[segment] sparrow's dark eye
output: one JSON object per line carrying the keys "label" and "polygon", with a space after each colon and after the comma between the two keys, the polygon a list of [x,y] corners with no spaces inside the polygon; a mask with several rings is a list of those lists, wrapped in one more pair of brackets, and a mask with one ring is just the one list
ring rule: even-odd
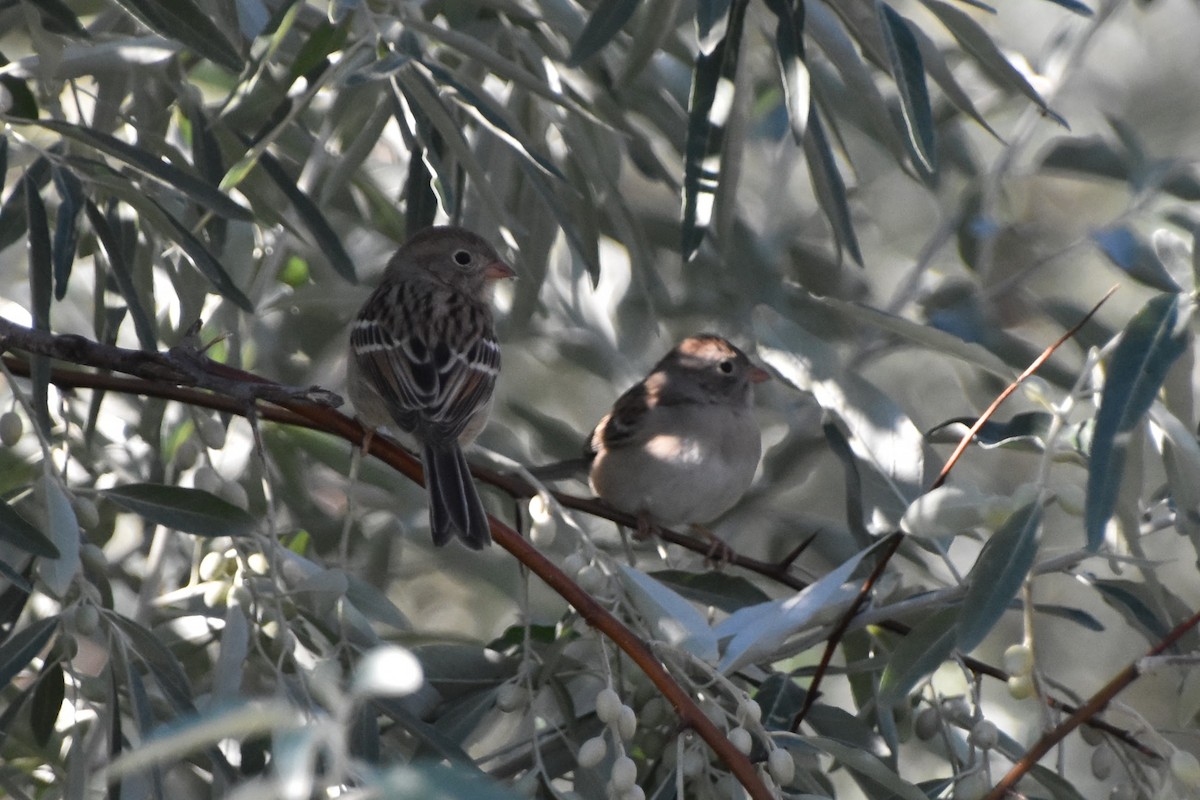
{"label": "sparrow's dark eye", "polygon": [[471,254],[465,250],[458,250],[453,255],[454,261],[460,266],[466,266],[470,264],[472,260]]}
{"label": "sparrow's dark eye", "polygon": [[734,365],[732,361],[726,360],[720,363],[718,367],[722,373],[727,374],[731,374],[734,370]]}

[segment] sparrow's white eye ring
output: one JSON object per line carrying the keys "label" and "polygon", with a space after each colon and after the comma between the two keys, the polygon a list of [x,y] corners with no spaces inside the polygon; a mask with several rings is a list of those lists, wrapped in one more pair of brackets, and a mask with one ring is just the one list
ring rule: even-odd
{"label": "sparrow's white eye ring", "polygon": [[454,252],[453,257],[454,261],[460,266],[466,266],[470,264],[472,260],[471,254],[465,250],[458,250]]}

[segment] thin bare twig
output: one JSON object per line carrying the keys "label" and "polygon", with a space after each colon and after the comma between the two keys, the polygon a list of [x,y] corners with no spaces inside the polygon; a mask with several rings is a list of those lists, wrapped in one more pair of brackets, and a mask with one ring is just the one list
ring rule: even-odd
{"label": "thin bare twig", "polygon": [[1025,380],[1036,372],[1054,352],[1077,333],[1112,295],[1119,287],[1113,286],[1072,328],[1067,331],[1048,347],[1011,383],[996,398],[976,421],[962,438],[956,447],[931,486],[930,490],[940,487],[945,481],[962,454],[986,422],[992,417],[999,407]]}

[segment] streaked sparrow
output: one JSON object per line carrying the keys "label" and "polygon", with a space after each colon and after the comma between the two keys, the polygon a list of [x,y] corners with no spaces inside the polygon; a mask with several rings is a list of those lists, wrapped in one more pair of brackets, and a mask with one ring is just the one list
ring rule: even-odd
{"label": "streaked sparrow", "polygon": [[385,427],[409,436],[420,450],[429,501],[433,543],[440,547],[456,535],[471,549],[481,549],[491,542],[489,524],[462,450],[485,427],[500,366],[500,350],[494,334],[490,302],[494,280],[516,275],[483,237],[459,227],[430,227],[412,236],[390,259],[381,282],[359,312],[351,331],[347,386],[360,420],[374,428]]}

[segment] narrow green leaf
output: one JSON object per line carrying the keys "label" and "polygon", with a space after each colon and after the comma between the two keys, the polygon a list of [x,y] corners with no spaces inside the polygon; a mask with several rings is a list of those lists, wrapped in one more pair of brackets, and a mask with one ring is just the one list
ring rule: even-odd
{"label": "narrow green leaf", "polygon": [[108,261],[113,277],[130,313],[139,345],[146,350],[157,350],[157,336],[155,320],[148,314],[134,283],[130,268],[124,257],[124,251],[116,234],[99,208],[90,199],[85,201],[84,208],[90,224]]}
{"label": "narrow green leaf", "polygon": [[51,331],[50,316],[52,297],[52,279],[53,275],[49,229],[46,210],[36,183],[27,175],[22,179],[28,228],[29,260],[29,277],[32,306],[33,325],[36,330]]}
{"label": "narrow green leaf", "polygon": [[1086,581],[1096,589],[1105,603],[1117,611],[1130,626],[1139,631],[1151,643],[1161,641],[1169,632],[1171,627],[1152,606],[1158,605],[1158,600],[1150,596],[1151,592],[1147,587],[1134,581],[1111,579],[1091,579]]}
{"label": "narrow green leaf", "polygon": [[592,12],[579,36],[575,42],[567,62],[571,66],[578,66],[604,48],[630,19],[639,4],[640,0],[600,0]]}
{"label": "narrow green leaf", "polygon": [[762,721],[768,731],[777,731],[788,730],[796,715],[803,706],[808,693],[802,688],[787,674],[775,672],[770,674],[761,682],[753,698],[759,703],[762,713]]}
{"label": "narrow green leaf", "polygon": [[827,415],[822,425],[822,431],[830,451],[842,466],[845,501],[846,524],[858,547],[867,547],[873,539],[864,524],[866,519],[862,477],[859,471],[859,464],[849,440],[834,416]]}
{"label": "narrow green leaf", "polygon": [[891,654],[880,680],[878,703],[884,706],[894,706],[906,701],[908,695],[917,684],[935,671],[955,650],[958,608],[946,608],[931,614],[913,627]]}
{"label": "narrow green leaf", "polygon": [[88,38],[88,33],[72,10],[61,0],[28,0],[31,4],[37,8],[42,24],[48,32],[84,39]]}
{"label": "narrow green leaf", "polygon": [[922,0],[923,4],[930,10],[955,38],[963,48],[986,72],[1003,87],[1014,89],[1029,99],[1057,122],[1065,127],[1065,120],[1049,108],[1041,96],[1020,71],[1016,69],[995,44],[994,39],[969,15],[942,0]]}
{"label": "narrow green leaf", "polygon": [[1133,170],[1128,153],[1119,149],[1099,136],[1089,137],[1065,137],[1054,140],[1041,162],[1041,169],[1059,169],[1123,181],[1130,181]]}
{"label": "narrow green leaf", "polygon": [[60,554],[58,548],[39,530],[23,518],[6,502],[0,497],[0,540],[13,545],[28,553],[49,558],[57,558]]}
{"label": "narrow green leaf", "polygon": [[[983,448],[987,448],[1024,443],[1035,443],[1039,450],[1045,447],[1045,436],[1048,432],[1053,421],[1053,415],[1048,412],[1025,412],[1016,415],[1007,422],[989,420],[980,428],[975,437],[975,444]],[[976,419],[972,417],[957,417],[938,424],[925,433],[929,437],[944,429],[958,425],[968,428],[975,423]],[[959,436],[957,431],[952,435]]]}
{"label": "narrow green leaf", "polygon": [[[313,201],[289,176],[277,159],[268,152],[259,154],[258,163],[266,174],[287,197],[335,271],[350,283],[357,283],[356,269],[353,261],[345,249],[340,238],[325,216]],[[248,147],[248,140],[244,140]]]}
{"label": "narrow green leaf", "polygon": [[671,588],[690,601],[719,609],[727,613],[752,605],[768,602],[771,598],[754,584],[744,578],[721,571],[697,572],[667,569],[648,573],[651,577]]}
{"label": "narrow green leaf", "polygon": [[[467,173],[489,213],[500,219],[505,217],[505,206],[492,186],[488,173],[476,157],[474,148],[465,138],[462,127],[449,112],[445,103],[425,74],[411,65],[396,72],[395,79],[404,104],[422,112],[430,127],[440,135],[442,143]],[[439,184],[449,188],[455,185],[452,171],[449,176],[443,171],[433,169]],[[438,151],[433,149],[433,142],[420,142],[430,151],[423,154],[432,168],[437,166],[438,160],[430,157]],[[402,115],[396,117],[403,130],[409,125]],[[447,211],[455,210],[452,205]]]}
{"label": "narrow green leaf", "polygon": [[1103,541],[1106,527],[1115,509],[1124,467],[1130,432],[1144,417],[1154,400],[1171,366],[1185,351],[1190,340],[1188,324],[1192,311],[1190,301],[1185,296],[1164,294],[1152,298],[1130,321],[1110,360],[1093,436],[1088,476],[1085,521],[1088,550],[1096,551]]}
{"label": "narrow green leaf", "polygon": [[60,662],[53,662],[44,669],[33,695],[30,707],[30,724],[35,742],[43,747],[47,745],[55,729],[55,725],[65,696],[64,675]]}
{"label": "narrow green leaf", "polygon": [[24,576],[13,567],[3,561],[0,561],[0,576],[14,585],[10,589],[15,588],[27,594],[33,591],[31,584],[26,580]]}
{"label": "narrow green leaf", "polygon": [[323,67],[327,62],[329,55],[342,49],[348,37],[349,30],[347,25],[334,26],[323,20],[319,25],[307,33],[301,46],[291,63],[291,77],[293,81]]}
{"label": "narrow green leaf", "polygon": [[927,795],[916,786],[904,780],[893,770],[875,755],[857,747],[849,745],[842,741],[823,737],[809,737],[808,742],[832,756],[837,761],[851,771],[858,774],[883,787],[890,792],[890,796],[902,800],[928,800]]}
{"label": "narrow green leaf", "polygon": [[10,75],[0,75],[0,88],[6,89],[10,97],[10,101],[5,110],[6,115],[14,121],[21,120],[36,121],[39,115],[39,110],[36,98],[27,81],[19,79]]}
{"label": "narrow green leaf", "polygon": [[936,171],[936,136],[931,105],[925,80],[925,70],[918,43],[906,19],[881,0],[876,0],[876,8],[891,73],[897,87],[912,153],[918,165],[925,171],[932,173]]}
{"label": "narrow green leaf", "polygon": [[968,592],[960,605],[960,613],[957,623],[957,648],[966,654],[978,646],[1007,610],[1033,565],[1037,553],[1043,506],[1035,500],[1015,511],[1000,529],[993,534],[984,545],[968,577]]}
{"label": "narrow green leaf", "polygon": [[[594,286],[599,279],[600,269],[600,260],[596,236],[585,236],[568,211],[567,204],[542,172],[522,160],[520,163],[532,188],[542,199],[546,207],[557,222],[573,252],[582,259]],[[567,184],[559,184],[557,189],[571,191]]]}
{"label": "narrow green leaf", "polygon": [[[881,51],[876,61],[874,50],[883,50],[871,0],[861,0],[863,13],[869,10],[869,30],[863,30],[839,18],[833,9],[823,3],[805,4],[805,35],[828,60],[836,72],[836,77],[825,67],[822,60],[810,61],[810,72],[814,95],[822,104],[855,114],[861,129],[897,160],[903,160],[908,151],[907,137],[898,125],[893,103],[886,99],[876,81],[876,74],[870,63],[882,63],[886,60]],[[839,102],[840,97],[855,97],[853,105]]]}
{"label": "narrow green leaf", "polygon": [[[0,208],[0,250],[5,249],[27,235],[28,228],[25,196],[25,192],[14,188]],[[32,179],[38,187],[45,185],[51,177],[50,159],[44,156],[38,158],[26,171],[24,177]],[[7,141],[5,137],[0,137],[0,141]]]}
{"label": "narrow green leaf", "polygon": [[[28,229],[29,280],[33,326],[37,331],[47,332],[51,331],[52,269],[50,237],[46,211],[36,181],[27,173],[22,180]],[[48,357],[35,355],[31,362],[32,400],[37,424],[45,437],[50,437],[51,423],[48,402],[48,392],[50,367]]]}
{"label": "narrow green leaf", "polygon": [[251,212],[235,202],[217,188],[191,172],[173,164],[146,150],[96,130],[61,121],[45,119],[36,121],[38,125],[72,139],[119,160],[142,173],[154,178],[187,195],[203,208],[230,219],[250,221],[254,218]]}
{"label": "narrow green leaf", "polygon": [[106,767],[109,778],[120,777],[161,765],[174,763],[193,753],[204,751],[211,752],[217,743],[226,739],[241,740],[293,729],[303,724],[296,708],[281,699],[254,701],[206,714],[192,714],[155,729],[153,735]]}
{"label": "narrow green leaf", "polygon": [[809,119],[803,143],[807,166],[811,177],[818,202],[840,247],[845,249],[858,266],[863,266],[863,258],[855,233],[844,182],[838,169],[835,157],[815,105],[810,106]]}
{"label": "narrow green leaf", "polygon": [[57,300],[62,300],[65,295],[74,261],[78,239],[78,216],[84,200],[81,181],[70,170],[55,166],[52,171],[54,183],[60,197],[60,203],[56,213],[56,218],[52,252],[54,283],[54,295]]}
{"label": "narrow green leaf", "polygon": [[805,12],[804,3],[799,0],[767,0],[766,6],[777,17],[775,54],[784,94],[784,102],[793,136],[797,144],[802,142],[809,117],[810,87],[808,70],[804,60],[804,44],[803,40]]}
{"label": "narrow green leaf", "polygon": [[205,491],[189,488],[152,484],[130,484],[103,491],[104,496],[121,507],[138,514],[153,523],[200,536],[245,536],[254,531],[257,521],[245,511]]}
{"label": "narrow green leaf", "polygon": [[1049,0],[1047,1],[1058,5],[1082,16],[1092,17],[1094,12],[1085,4],[1076,0]]}
{"label": "narrow green leaf", "polygon": [[508,118],[507,112],[492,99],[491,95],[480,86],[469,85],[436,62],[430,61],[423,64],[436,81],[454,90],[453,98],[515,151],[520,156],[548,174],[565,181],[565,176],[548,158],[538,153],[517,124]]}
{"label": "narrow green leaf", "polygon": [[201,56],[236,73],[241,72],[244,66],[242,56],[217,25],[210,15],[190,0],[172,0],[165,2],[158,0],[117,0],[118,4],[153,30],[171,39],[177,40]]}
{"label": "narrow green leaf", "polygon": [[39,620],[15,631],[0,645],[0,686],[9,686],[11,682],[32,660],[39,653],[58,627],[59,617],[55,616]]}
{"label": "narrow green leaf", "polygon": [[970,96],[962,86],[948,64],[942,50],[923,29],[912,25],[909,29],[917,43],[925,72],[941,89],[945,99],[972,119],[986,131],[998,140],[1002,139],[978,110]]}
{"label": "narrow green leaf", "polygon": [[701,54],[708,55],[716,48],[727,35],[730,18],[730,11],[733,0],[697,0],[696,7],[696,20],[697,36]]}
{"label": "narrow green leaf", "polygon": [[183,250],[199,270],[211,282],[218,293],[230,300],[247,312],[254,313],[254,305],[233,281],[223,266],[201,241],[172,214],[156,201],[149,197],[145,199],[161,214],[159,218],[167,224],[171,237]]}
{"label": "narrow green leaf", "polygon": [[[195,711],[191,686],[186,673],[177,657],[167,648],[153,632],[134,621],[118,613],[112,613],[111,619],[127,641],[130,648],[140,659],[178,713]],[[144,735],[150,730],[151,703],[146,702],[142,710],[145,715],[138,726]],[[132,691],[130,696],[135,698],[135,706],[140,705]],[[130,676],[136,671],[130,663]],[[143,689],[143,699],[149,700]]]}
{"label": "narrow green leaf", "polygon": [[[709,53],[701,52],[697,57],[692,77],[684,157],[683,207],[681,253],[686,262],[695,255],[711,222],[716,193],[720,183],[720,163],[724,130],[733,99],[724,95],[733,91],[737,63],[747,0],[738,0],[730,4],[728,25],[724,37]],[[719,88],[723,94],[721,104],[716,103]]]}

